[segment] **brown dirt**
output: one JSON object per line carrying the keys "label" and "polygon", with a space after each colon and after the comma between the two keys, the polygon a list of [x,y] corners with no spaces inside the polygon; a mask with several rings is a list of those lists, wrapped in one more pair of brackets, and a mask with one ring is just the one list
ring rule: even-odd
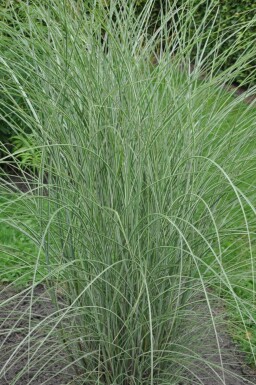
{"label": "brown dirt", "polygon": [[[71,371],[63,370],[67,364],[66,358],[58,344],[57,339],[53,336],[40,346],[51,324],[51,315],[54,311],[54,308],[45,292],[43,286],[38,286],[35,290],[33,297],[33,303],[30,317],[29,312],[31,297],[30,291],[18,293],[15,289],[5,287],[0,294],[0,331],[0,385],[43,385],[62,385],[71,384],[73,375]],[[35,329],[28,341],[23,340],[28,334],[30,326]],[[12,297],[16,294],[16,298],[7,303],[4,302]],[[43,321],[42,327],[35,327]],[[49,323],[44,321],[49,317]],[[56,355],[59,355],[58,360],[56,360]]]}
{"label": "brown dirt", "polygon": [[198,354],[199,359],[194,361],[190,367],[185,380],[178,385],[250,385],[256,385],[256,370],[246,364],[246,355],[240,351],[238,346],[236,345],[227,331],[229,321],[224,306],[219,298],[216,298],[212,290],[208,290],[208,295],[210,300],[216,333],[211,324],[209,315],[208,306],[203,298],[196,306],[194,320],[190,322],[190,327],[193,327],[193,321],[196,326],[200,336],[198,340],[197,347],[193,350]]}
{"label": "brown dirt", "polygon": [[[54,313],[54,308],[43,286],[38,286],[33,293],[33,304],[30,308],[31,292],[24,290],[20,292],[9,287],[1,287],[0,296],[0,385],[61,385],[74,384],[75,373],[73,369],[65,369],[68,364],[66,354],[63,350],[63,346],[59,344],[57,336],[53,335],[44,342],[46,336],[54,321],[51,317]],[[245,364],[244,356],[239,351],[227,333],[222,330],[218,330],[218,338],[222,353],[223,366],[225,374],[225,382],[223,378],[223,372],[219,369],[220,363],[219,353],[217,354],[216,338],[206,328],[204,333],[198,341],[198,355],[202,357],[192,363],[188,368],[184,381],[180,381],[180,385],[241,385],[256,384],[256,373]],[[224,308],[219,306],[215,308],[215,317],[223,319]],[[202,316],[202,304],[199,308],[200,323],[204,322]],[[24,340],[31,329],[33,330],[29,341]],[[197,328],[198,320],[188,326]],[[209,366],[204,363],[202,359],[211,362]],[[30,316],[28,309],[32,308]],[[10,299],[15,295],[15,299]]]}

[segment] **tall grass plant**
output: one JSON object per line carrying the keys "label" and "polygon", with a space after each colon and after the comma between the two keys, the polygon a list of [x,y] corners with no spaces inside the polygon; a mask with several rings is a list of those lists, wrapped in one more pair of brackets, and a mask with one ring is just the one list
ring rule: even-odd
{"label": "tall grass plant", "polygon": [[[222,62],[237,50],[235,46],[219,55],[219,48],[228,35],[220,34],[211,53],[212,63],[207,60],[207,16],[213,6],[211,2],[201,23],[192,36],[188,33],[197,4],[190,1],[188,6],[164,8],[161,14],[161,27],[150,34],[149,17],[153,2],[149,1],[140,16],[136,18],[132,2],[114,0],[93,3],[91,8],[81,1],[21,2],[23,18],[12,16],[12,22],[5,17],[0,25],[1,41],[0,67],[4,80],[1,86],[6,98],[1,105],[2,119],[12,125],[15,133],[29,130],[35,140],[34,150],[40,151],[40,165],[37,172],[29,176],[30,189],[23,193],[2,178],[2,189],[6,192],[15,190],[14,197],[0,206],[2,214],[17,200],[22,202],[30,215],[38,220],[37,227],[25,226],[5,216],[2,222],[14,225],[37,245],[31,285],[23,291],[29,297],[27,334],[13,350],[0,372],[2,379],[21,353],[27,357],[23,370],[11,382],[15,385],[24,373],[30,373],[29,385],[45,370],[40,349],[55,337],[59,345],[47,359],[58,360],[64,353],[66,361],[63,370],[74,367],[73,383],[86,385],[177,384],[190,379],[191,383],[205,383],[199,373],[204,367],[219,384],[225,384],[227,374],[224,368],[220,329],[225,323],[223,317],[215,316],[221,292],[228,293],[223,301],[233,306],[239,319],[239,328],[247,334],[249,318],[255,325],[255,228],[255,185],[255,113],[253,107],[242,103],[247,96],[255,92],[252,88],[238,97],[223,90],[223,85],[230,85],[255,54],[255,47],[246,50],[233,66],[221,72]],[[36,286],[45,284],[56,310],[36,325],[32,323]],[[235,292],[233,280],[239,273],[240,265],[247,265],[247,274],[252,283],[252,303],[248,303]],[[27,179],[28,175],[19,162],[20,156],[15,157],[6,151],[0,164],[11,164]],[[38,276],[42,254],[48,271]],[[255,363],[255,345],[248,340],[250,356]],[[244,26],[230,26],[230,35],[238,28],[242,34]],[[209,334],[214,344],[205,350]],[[211,362],[208,353],[215,353],[217,360]],[[35,339],[39,329],[44,331],[43,337]],[[23,122],[24,129],[17,125],[14,117]],[[197,51],[196,59],[192,64],[191,53]],[[3,307],[12,301],[13,297],[2,302]],[[23,100],[21,107],[16,101],[17,96]],[[235,254],[236,266],[230,263]]]}

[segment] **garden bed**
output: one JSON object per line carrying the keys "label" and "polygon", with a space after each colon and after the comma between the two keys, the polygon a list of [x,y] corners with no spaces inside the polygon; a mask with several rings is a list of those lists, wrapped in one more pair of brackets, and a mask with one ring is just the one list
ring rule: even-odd
{"label": "garden bed", "polygon": [[[47,334],[47,329],[51,324],[51,317],[55,310],[43,285],[38,285],[31,296],[31,292],[24,290],[19,291],[3,285],[0,295],[0,301],[3,305],[1,310],[0,363],[1,368],[6,367],[0,378],[2,385],[43,385],[59,385],[81,383],[72,381],[79,371],[78,367],[76,373],[68,362],[67,356],[63,352],[63,347],[59,343],[56,334],[46,338]],[[189,373],[185,375],[186,380],[180,382],[180,385],[190,385],[194,384],[213,385],[221,384],[222,374],[220,368],[220,359],[216,351],[216,339],[211,333],[206,332],[198,341],[201,350],[203,345],[206,351],[196,352],[201,358],[194,361],[189,368]],[[219,340],[225,372],[225,385],[243,385],[256,383],[256,372],[246,365],[244,355],[239,351],[225,330],[218,330]],[[214,312],[214,316],[223,318],[224,307],[218,305]],[[28,342],[24,342],[30,327],[33,331]],[[202,308],[198,313],[202,324]],[[200,359],[211,363],[209,367]],[[3,304],[9,299],[11,299],[9,303]],[[27,360],[31,360],[30,365]],[[48,318],[49,322],[45,322]]]}
{"label": "garden bed", "polygon": [[[47,338],[47,341],[40,346],[41,342],[46,335],[46,331],[44,327],[35,328],[48,317],[55,311],[43,287],[39,286],[34,290],[33,303],[30,314],[30,308],[31,294],[22,290],[20,293],[12,288],[6,286],[2,288],[0,295],[0,303],[4,304],[6,300],[11,299],[11,301],[1,308],[1,330],[0,341],[1,345],[0,354],[0,368],[6,368],[0,377],[0,381],[1,385],[9,385],[14,383],[17,385],[38,385],[45,384],[49,385],[62,384],[70,384],[72,377],[72,369],[68,373],[66,370],[62,371],[66,364],[65,357],[61,351],[55,338]],[[26,343],[25,340],[31,326],[35,331]],[[31,358],[31,363],[29,368],[28,362]],[[56,361],[56,353],[59,357]],[[33,357],[34,351],[38,350]]]}

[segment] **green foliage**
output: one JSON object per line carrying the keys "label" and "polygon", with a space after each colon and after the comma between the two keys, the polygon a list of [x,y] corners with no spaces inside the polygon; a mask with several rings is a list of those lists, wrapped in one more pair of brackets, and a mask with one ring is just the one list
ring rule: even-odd
{"label": "green foliage", "polygon": [[[57,310],[40,322],[40,341],[35,339],[36,328],[29,322],[29,333],[15,348],[16,356],[21,352],[29,359],[22,372],[33,376],[31,383],[45,368],[38,348],[56,334],[62,344],[61,351],[51,357],[53,363],[64,354],[74,368],[74,383],[109,385],[159,385],[189,381],[198,382],[196,367],[206,366],[208,374],[217,381],[226,383],[218,332],[225,320],[215,316],[216,294],[225,292],[226,307],[233,307],[245,337],[248,330],[248,318],[255,320],[252,306],[246,309],[247,301],[237,291],[234,275],[234,255],[237,271],[244,269],[252,284],[252,302],[255,307],[255,190],[254,186],[255,164],[255,109],[241,103],[247,95],[236,98],[222,89],[223,82],[232,83],[252,56],[254,47],[231,68],[227,68],[217,75],[223,61],[239,50],[236,44],[219,56],[222,40],[215,40],[214,61],[206,61],[201,50],[212,35],[205,23],[193,33],[188,27],[196,16],[197,4],[189,11],[170,9],[161,18],[160,26],[153,36],[148,34],[151,25],[148,8],[136,17],[128,1],[109,0],[109,14],[104,7],[93,8],[90,12],[83,12],[81,2],[53,0],[41,3],[33,10],[27,9],[27,18],[31,24],[31,36],[27,34],[28,23],[21,19],[14,31],[10,31],[13,48],[11,57],[5,48],[0,68],[9,79],[4,85],[5,109],[14,96],[19,96],[27,108],[15,104],[14,112],[32,131],[37,148],[43,142],[39,172],[33,175],[33,187],[26,193],[17,193],[3,209],[4,216],[2,222],[24,233],[21,221],[8,214],[8,207],[19,199],[25,204],[27,215],[36,219],[38,224],[29,223],[24,234],[37,246],[30,294],[29,319],[32,320],[33,294],[36,285],[44,279]],[[48,268],[44,278],[36,276],[42,249]],[[213,336],[216,345],[205,352],[208,335]],[[0,371],[0,378],[4,378],[12,363],[11,359]],[[255,346],[249,342],[251,361],[256,363]],[[216,360],[210,361],[211,356],[220,358],[220,370],[216,370]],[[16,166],[23,173],[21,160],[16,158]],[[12,381],[17,384],[21,376],[19,372]],[[9,191],[15,186],[5,183],[5,189]],[[45,20],[46,29],[37,20]],[[5,32],[8,26],[3,23],[1,27]],[[156,59],[157,65],[152,66],[152,58]],[[207,73],[202,82],[202,70]]]}
{"label": "green foliage", "polygon": [[[35,229],[39,225],[33,215],[29,214],[26,208],[25,195],[23,200],[18,199],[18,196],[13,193],[7,195],[5,190],[1,190],[0,205],[0,285],[5,284],[14,283],[15,285],[22,286],[31,284],[35,271],[37,248],[33,242],[29,240],[26,233],[30,227]],[[38,280],[44,272],[43,264],[44,264],[43,256],[40,260],[40,268],[37,274]],[[17,227],[7,223],[6,218],[8,218],[10,223],[11,221],[20,227]]]}
{"label": "green foliage", "polygon": [[[11,99],[6,99],[6,87],[10,89],[16,85],[22,75],[21,69],[15,73],[15,78],[13,72],[7,72],[6,68],[1,71],[0,78],[0,97],[1,101],[0,108],[0,155],[6,155],[9,151],[13,152],[20,146],[19,141],[22,141],[28,145],[32,137],[31,133],[32,129],[30,126],[29,121],[24,121],[19,114],[16,113],[16,108],[29,112],[28,104],[24,98],[24,95],[13,94]],[[30,35],[29,24],[26,11],[28,3],[20,1],[4,1],[0,6],[1,23],[5,23],[6,27],[0,31],[2,63],[3,63],[3,56],[6,56],[11,62],[13,58],[13,50],[15,50],[15,43],[12,35],[19,32],[19,28],[21,21],[25,27],[21,33],[28,37]],[[33,4],[29,4],[30,10],[32,11]],[[23,164],[25,164],[25,154],[23,157]],[[32,162],[31,166],[32,168],[36,165]],[[27,77],[25,81],[29,81]]]}
{"label": "green foliage", "polygon": [[19,161],[20,166],[25,169],[30,169],[34,171],[34,172],[39,169],[41,161],[41,154],[40,149],[36,146],[36,142],[35,138],[33,134],[29,134],[25,135],[24,133],[11,137],[11,141],[13,145],[13,151],[12,149],[13,156],[17,157]]}
{"label": "green foliage", "polygon": [[[210,61],[214,60],[214,55],[213,48],[216,43],[216,39],[222,39],[222,43],[218,51],[218,55],[220,56],[230,50],[230,54],[225,56],[225,60],[221,63],[220,68],[225,69],[231,67],[236,63],[240,56],[246,56],[254,44],[255,47],[256,35],[256,29],[255,25],[256,19],[256,5],[255,1],[247,0],[237,0],[233,1],[227,0],[198,1],[192,0],[188,1],[184,0],[169,0],[167,4],[175,4],[179,8],[183,8],[185,12],[188,12],[196,6],[188,26],[188,32],[192,37],[198,28],[203,28],[206,33],[206,38],[200,42],[202,54]],[[248,61],[234,79],[239,84],[256,84],[256,54],[248,57]],[[166,2],[161,0],[155,0],[152,15],[152,24],[158,23],[158,16],[161,9],[166,9]],[[148,0],[138,0],[136,2],[139,12]],[[196,62],[198,53],[194,48],[192,58]],[[237,46],[235,53],[231,48]],[[207,30],[211,33],[208,35]]]}

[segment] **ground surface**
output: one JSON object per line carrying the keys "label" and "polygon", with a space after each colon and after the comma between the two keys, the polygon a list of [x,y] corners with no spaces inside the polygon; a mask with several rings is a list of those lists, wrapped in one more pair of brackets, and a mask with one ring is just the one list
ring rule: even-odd
{"label": "ground surface", "polygon": [[[74,373],[72,368],[64,369],[68,363],[62,349],[58,344],[55,334],[45,339],[51,327],[51,316],[55,311],[42,285],[36,288],[33,295],[33,307],[30,306],[31,296],[29,292],[25,293],[3,286],[0,295],[1,312],[0,317],[1,321],[0,336],[0,371],[2,367],[0,378],[0,385],[60,385],[73,384],[72,380]],[[236,348],[226,332],[218,330],[220,347],[224,352],[222,357],[225,370],[225,382],[222,381],[222,373],[217,367],[220,363],[219,355],[212,353],[216,351],[215,340],[210,334],[202,337],[198,344],[199,348],[205,347],[205,352],[199,352],[203,358],[212,363],[210,367],[199,361],[190,366],[189,371],[186,375],[186,380],[180,382],[180,385],[202,384],[207,385],[219,385],[224,383],[228,385],[237,385],[256,384],[256,373],[245,364],[244,357]],[[225,310],[219,306],[215,312],[216,317]],[[29,330],[33,330],[29,340],[23,342]],[[10,302],[5,302],[16,294],[16,298]],[[31,363],[28,368],[28,359]]]}
{"label": "ground surface", "polygon": [[[43,340],[47,333],[47,325],[49,331],[51,324],[51,315],[55,311],[42,286],[35,288],[33,304],[30,316],[29,312],[31,296],[24,293],[19,293],[15,299],[5,305],[4,304],[7,299],[12,297],[17,291],[10,289],[4,289],[0,295],[0,302],[3,306],[0,309],[0,370],[2,369],[0,380],[0,385],[43,385],[57,385],[72,384],[72,369],[68,370],[62,371],[67,364],[65,357],[54,336],[47,339],[45,344]],[[23,342],[29,331],[30,326],[34,331],[31,335],[30,340]],[[28,354],[28,347],[30,347],[30,357]],[[41,321],[45,325],[40,327]],[[50,317],[48,322],[43,321]],[[28,365],[28,360],[30,361],[30,368]],[[58,360],[55,359],[58,354]],[[6,364],[6,370],[3,369]],[[36,330],[37,324],[39,326]]]}
{"label": "ground surface", "polygon": [[[190,385],[194,384],[211,385],[241,385],[256,384],[256,371],[246,364],[246,355],[242,353],[227,332],[227,328],[225,320],[228,318],[225,314],[225,308],[219,303],[214,306],[213,311],[215,319],[220,318],[225,322],[216,322],[216,325],[218,337],[219,347],[217,345],[216,339],[213,333],[205,334],[198,343],[199,349],[198,354],[204,359],[211,364],[207,365],[202,361],[197,361],[190,367],[191,373],[187,373],[190,380],[181,382],[180,385]],[[218,352],[218,348],[222,349],[221,360]]]}

